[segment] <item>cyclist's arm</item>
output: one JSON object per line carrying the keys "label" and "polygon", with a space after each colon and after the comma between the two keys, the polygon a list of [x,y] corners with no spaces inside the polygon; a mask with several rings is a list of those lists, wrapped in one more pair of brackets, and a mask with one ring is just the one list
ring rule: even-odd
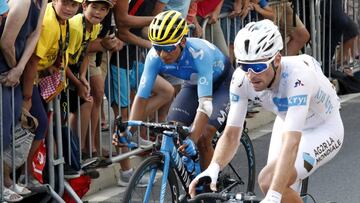
{"label": "cyclist's arm", "polygon": [[286,187],[290,184],[290,178],[292,174],[291,173],[295,171],[296,171],[294,167],[300,141],[301,137],[301,132],[295,131],[288,131],[284,133],[282,141],[283,141],[281,151],[276,163],[272,182],[269,189],[272,190],[276,191],[280,193],[283,193]]}
{"label": "cyclist's arm", "polygon": [[[129,118],[131,120],[145,120],[147,113],[146,108],[147,110],[148,100],[151,95],[152,90],[154,86],[158,86],[160,80],[158,75],[160,64],[159,58],[155,51],[152,48],[148,53],[144,65],[144,70],[141,77],[139,86],[138,91],[134,99],[133,105],[130,113]],[[158,107],[157,105],[156,107],[152,107],[154,108]]]}
{"label": "cyclist's arm", "polygon": [[216,146],[212,162],[215,162],[219,164],[221,169],[229,163],[235,154],[239,145],[240,138],[241,136],[243,123],[245,119],[247,107],[248,100],[247,93],[248,95],[247,87],[249,84],[243,71],[237,68],[233,74],[232,81],[230,85],[230,108],[225,129]]}
{"label": "cyclist's arm", "polygon": [[195,59],[194,63],[198,72],[197,88],[199,99],[199,104],[195,118],[193,123],[191,135],[192,140],[196,143],[200,137],[203,130],[205,126],[208,122],[209,117],[211,116],[212,110],[212,103],[213,81],[212,61],[208,53],[205,52],[204,60]]}
{"label": "cyclist's arm", "polygon": [[213,157],[211,163],[215,163],[219,164],[221,170],[222,169],[232,160],[232,159],[236,153],[238,147],[240,143],[240,139],[242,131],[241,127],[227,125],[225,128],[223,135],[222,135],[217,143]]}

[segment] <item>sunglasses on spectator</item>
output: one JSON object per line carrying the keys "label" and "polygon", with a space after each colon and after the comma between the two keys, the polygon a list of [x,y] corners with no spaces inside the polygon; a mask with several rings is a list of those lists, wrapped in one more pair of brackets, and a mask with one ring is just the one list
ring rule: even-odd
{"label": "sunglasses on spectator", "polygon": [[250,63],[238,62],[237,65],[240,66],[243,71],[247,72],[251,69],[253,73],[259,74],[267,70],[277,55],[276,53],[272,58],[267,61],[254,63]]}
{"label": "sunglasses on spectator", "polygon": [[163,45],[153,44],[154,49],[158,52],[164,51],[168,53],[169,53],[173,52],[181,41],[180,39],[179,41],[173,44],[169,44]]}

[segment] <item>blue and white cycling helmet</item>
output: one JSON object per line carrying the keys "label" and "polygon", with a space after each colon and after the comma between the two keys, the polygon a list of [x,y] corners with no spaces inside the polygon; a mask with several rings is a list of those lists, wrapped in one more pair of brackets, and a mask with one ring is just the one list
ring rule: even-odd
{"label": "blue and white cycling helmet", "polygon": [[237,62],[247,62],[263,60],[269,59],[283,49],[283,41],[280,33],[277,26],[270,20],[267,19],[256,22],[252,22],[248,23],[245,27],[240,30],[237,35],[234,42],[234,52]]}

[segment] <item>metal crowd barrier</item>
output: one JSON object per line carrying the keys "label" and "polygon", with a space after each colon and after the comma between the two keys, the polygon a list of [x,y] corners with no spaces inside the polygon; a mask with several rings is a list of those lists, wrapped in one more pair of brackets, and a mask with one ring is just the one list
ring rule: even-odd
{"label": "metal crowd barrier", "polygon": [[[82,201],[76,194],[68,183],[64,180],[64,160],[62,146],[64,144],[71,146],[70,139],[70,128],[68,128],[67,135],[62,135],[60,108],[60,101],[58,96],[54,101],[49,103],[49,111],[55,113],[51,115],[47,139],[47,152],[49,180],[49,184],[45,186],[48,190],[50,195],[58,202],[64,202],[61,197],[65,190],[78,202]],[[331,52],[323,47],[322,44],[331,43],[331,32],[326,42],[325,32],[329,32],[325,27],[325,21],[322,14],[332,11],[325,10],[325,6],[321,6],[322,0],[297,0],[297,4],[305,8],[307,3],[310,10],[306,12],[304,8],[300,14],[299,6],[293,11],[302,16],[301,20],[306,27],[310,21],[310,41],[301,52],[310,54],[323,64],[327,61],[333,60],[328,53],[329,58],[325,59],[325,52]],[[99,113],[99,122],[95,124],[90,121],[88,133],[89,141],[88,145],[90,150],[89,154],[91,159],[92,138],[91,125],[99,125],[98,133],[100,142],[99,151],[100,156],[102,156],[102,148],[108,148],[111,163],[118,162],[131,156],[139,154],[152,148],[154,146],[140,147],[134,150],[114,156],[112,156],[113,148],[112,143],[112,133],[114,116],[111,107],[111,103],[107,105],[107,121],[109,125],[109,130],[105,133],[101,131],[101,109]],[[0,190],[3,191],[4,187],[4,178],[3,174],[4,168],[3,160],[4,155],[3,136],[3,119],[7,119],[0,116],[0,168],[1,172],[0,179]],[[224,13],[220,15],[220,19],[223,19],[227,29],[229,32],[231,20],[235,23],[235,33],[244,26],[244,19],[237,18],[233,19],[229,19],[229,13]],[[355,1],[350,2],[345,0],[347,4],[344,8],[348,12],[353,11],[352,19],[359,25],[360,21],[359,17],[360,3]],[[136,50],[136,80],[138,85],[140,76],[138,69],[139,63],[143,63],[147,50],[137,47]],[[208,18],[202,22],[203,34],[204,38],[207,32],[210,32],[210,41],[213,41],[215,34],[222,34],[220,33],[215,33],[211,24],[208,30]],[[78,127],[77,134],[81,143],[81,124],[80,120],[81,116],[80,111],[80,100],[78,99],[77,125]],[[270,5],[277,10],[284,7],[280,7],[289,1],[270,1]],[[110,52],[105,53],[107,68],[108,78],[111,74],[110,65]],[[129,95],[127,95],[129,103],[127,108],[128,114],[131,109],[131,98],[130,94],[131,90],[130,84],[128,84],[128,89]],[[224,38],[228,48],[230,44],[230,31]],[[126,76],[129,82],[130,77],[129,75],[130,69],[129,65],[126,68],[127,72]],[[62,143],[62,136],[68,136],[68,143]],[[0,101],[0,114],[2,115],[3,108],[7,108]],[[356,49],[352,57],[354,61],[359,63],[359,59],[355,59]],[[119,112],[121,115],[121,106],[120,98],[118,98]],[[69,159],[71,163],[71,148],[68,147]],[[286,30],[286,15],[284,22],[285,37],[287,35]],[[16,173],[14,166],[12,177],[15,181]],[[360,44],[357,40],[357,53],[360,52]],[[118,94],[120,97],[120,80],[118,80]],[[130,61],[129,54],[127,54],[127,58],[122,60],[127,60],[128,65]],[[0,83],[0,98],[2,98],[2,87]],[[116,65],[120,70],[120,61],[118,60]],[[333,0],[323,2],[331,5]],[[123,48],[130,52],[128,45]],[[331,73],[331,67],[325,67],[329,69],[329,77]],[[56,135],[54,138],[54,130],[53,126],[55,126]],[[108,142],[103,146],[105,137]],[[109,90],[110,88],[110,80],[107,84]],[[120,78],[120,71],[116,77]],[[305,14],[310,12],[310,17]],[[341,58],[341,64],[345,63]],[[79,146],[81,158],[81,146]],[[239,21],[240,27],[236,26]],[[331,31],[331,20],[329,27]],[[14,142],[14,135],[11,140]],[[280,20],[280,15],[276,17]],[[3,201],[2,194],[0,200]],[[285,45],[285,54],[287,49]],[[119,53],[113,53],[118,56]],[[259,19],[258,15],[255,19]],[[250,16],[246,19],[250,20]],[[279,25],[279,21],[275,22]],[[335,66],[335,70],[339,68]],[[69,108],[67,112],[69,116]],[[69,125],[69,117],[67,121]],[[335,55],[335,61],[337,60]],[[109,93],[111,97],[111,91]],[[14,115],[14,109],[12,111]],[[14,152],[14,146],[12,150]]]}

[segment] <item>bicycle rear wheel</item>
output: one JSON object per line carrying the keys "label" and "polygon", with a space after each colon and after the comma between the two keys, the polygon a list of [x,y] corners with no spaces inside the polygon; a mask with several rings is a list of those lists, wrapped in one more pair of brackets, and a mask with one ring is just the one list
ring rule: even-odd
{"label": "bicycle rear wheel", "polygon": [[[160,202],[161,181],[163,174],[163,161],[161,155],[153,155],[144,160],[137,169],[134,173],[125,192],[122,203],[129,203],[144,202],[146,195],[148,191],[149,197],[147,202]],[[164,202],[177,202],[179,195],[179,190],[176,175],[170,167],[167,181]],[[153,182],[153,184],[149,185],[148,182]],[[144,185],[145,182],[148,185]]]}
{"label": "bicycle rear wheel", "polygon": [[224,190],[228,191],[237,192],[242,191],[240,192],[254,193],[256,168],[255,167],[255,156],[253,146],[249,136],[246,131],[243,131],[241,139],[240,138],[241,143],[235,156],[232,160],[222,171],[219,175],[218,182],[218,191],[222,191]]}

